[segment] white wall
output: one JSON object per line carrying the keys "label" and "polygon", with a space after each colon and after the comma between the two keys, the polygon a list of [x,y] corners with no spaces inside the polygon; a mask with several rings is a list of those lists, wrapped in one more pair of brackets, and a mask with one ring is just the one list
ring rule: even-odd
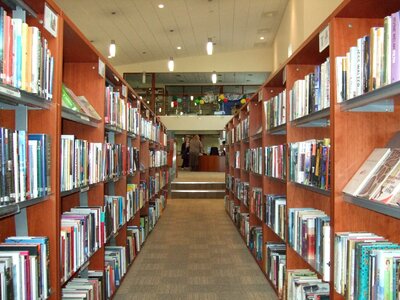
{"label": "white wall", "polygon": [[288,4],[273,44],[273,70],[276,70],[288,57],[288,47],[291,46],[293,53],[297,49],[306,38],[330,15],[343,0],[289,0]]}
{"label": "white wall", "polygon": [[[210,72],[214,71],[221,72],[266,72],[272,69],[273,64],[272,57],[272,47],[267,48],[263,48],[243,51],[223,53],[215,53],[211,56],[205,55],[206,56],[186,57],[182,58],[176,57],[174,58],[175,64],[174,72]],[[117,70],[120,74],[132,72],[168,72],[167,65],[167,60],[160,60],[156,61],[152,61],[126,65],[116,66]]]}
{"label": "white wall", "polygon": [[171,131],[218,131],[223,130],[225,126],[232,117],[231,115],[227,116],[160,116],[161,122]]}

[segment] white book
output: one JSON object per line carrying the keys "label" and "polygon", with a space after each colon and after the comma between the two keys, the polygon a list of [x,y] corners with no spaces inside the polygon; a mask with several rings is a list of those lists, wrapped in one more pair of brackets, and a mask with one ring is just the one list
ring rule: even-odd
{"label": "white book", "polygon": [[348,183],[343,190],[343,192],[354,196],[358,194],[362,188],[365,183],[370,179],[377,169],[385,160],[389,154],[391,150],[388,148],[376,148],[372,152],[367,159],[361,166]]}
{"label": "white book", "polygon": [[40,47],[41,49],[40,42],[40,33],[38,28],[36,27],[31,27],[32,29],[32,40],[31,61],[31,83],[30,81],[31,89],[32,93],[36,93],[36,95],[39,91],[38,87],[39,81],[39,76],[40,54]]}
{"label": "white book", "polygon": [[344,101],[343,94],[343,78],[342,74],[343,70],[343,63],[344,57],[340,56],[339,56],[335,58],[335,62],[336,78],[336,99],[337,103],[340,103]]}

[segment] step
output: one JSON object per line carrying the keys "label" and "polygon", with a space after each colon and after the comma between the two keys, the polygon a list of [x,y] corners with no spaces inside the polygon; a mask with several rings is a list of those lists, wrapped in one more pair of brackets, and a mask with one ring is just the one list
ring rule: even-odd
{"label": "step", "polygon": [[172,190],[224,190],[225,188],[225,183],[223,182],[172,182],[171,187]]}
{"label": "step", "polygon": [[223,198],[225,195],[225,190],[220,189],[216,190],[197,190],[199,189],[193,190],[173,190],[175,189],[171,190],[171,194],[172,198],[186,198],[190,199],[195,198],[193,199],[206,198]]}

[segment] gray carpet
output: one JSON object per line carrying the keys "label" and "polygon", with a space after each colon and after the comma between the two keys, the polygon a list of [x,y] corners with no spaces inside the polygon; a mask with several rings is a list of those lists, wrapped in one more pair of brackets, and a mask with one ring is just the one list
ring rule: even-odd
{"label": "gray carpet", "polygon": [[182,199],[170,199],[163,215],[127,274],[114,299],[205,299],[209,300],[218,299],[278,299],[251,255],[233,224],[224,210],[223,200],[205,199],[196,200]]}

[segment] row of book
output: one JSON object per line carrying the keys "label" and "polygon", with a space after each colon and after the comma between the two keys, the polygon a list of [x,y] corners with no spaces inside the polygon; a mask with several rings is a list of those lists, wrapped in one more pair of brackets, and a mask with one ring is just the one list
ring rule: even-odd
{"label": "row of book", "polygon": [[127,226],[127,260],[128,264],[131,264],[136,257],[140,251],[141,247],[140,234],[140,230],[138,226],[134,225],[135,226]]}
{"label": "row of book", "polygon": [[138,109],[139,108],[133,107],[132,103],[129,102],[129,100],[126,104],[127,110],[126,108],[127,114],[127,122],[126,130],[130,133],[132,133],[136,135],[139,135],[140,133],[139,128],[140,130],[140,115]]}
{"label": "row of book", "polygon": [[262,165],[263,148],[261,147],[256,147],[258,148],[247,149],[245,152],[245,159],[244,164],[245,170],[258,174],[262,175],[263,174],[262,170],[263,164]]}
{"label": "row of book", "polygon": [[236,195],[239,200],[246,206],[248,207],[249,206],[250,196],[250,187],[249,182],[242,182],[239,180],[237,180],[237,182],[235,178],[236,183],[235,182],[236,191]]}
{"label": "row of book", "polygon": [[235,151],[235,155],[234,168],[239,169],[241,168],[240,161],[240,151]]}
{"label": "row of book", "polygon": [[225,180],[226,182],[226,189],[228,189],[228,190],[233,192],[234,190],[234,177],[231,175],[230,174],[226,174]]}
{"label": "row of book", "polygon": [[48,41],[42,37],[40,30],[34,26],[29,26],[26,22],[26,12],[18,7],[12,11],[12,16],[8,15],[4,8],[0,6],[0,41],[2,46],[2,50],[0,54],[0,76],[1,82],[14,87],[40,96],[47,100],[52,100],[52,95],[54,71],[54,59],[48,46]]}
{"label": "row of book", "polygon": [[400,205],[400,149],[396,148],[376,148],[373,151],[345,187],[343,191],[348,194],[392,206],[397,207]]}
{"label": "row of book", "polygon": [[262,227],[259,226],[255,226],[250,229],[249,234],[249,243],[248,245],[250,250],[254,255],[255,256],[256,260],[261,261],[263,260],[263,249],[264,245],[263,240],[263,234]]}
{"label": "row of book", "polygon": [[326,138],[323,140],[316,140],[314,139],[290,144],[289,172],[291,181],[306,185],[314,186],[324,190],[329,190],[331,185],[330,174],[330,138]]}
{"label": "row of book", "polygon": [[286,124],[286,90],[283,90],[282,92],[268,100],[264,102],[264,112],[266,120],[266,129],[269,130],[284,124]]}
{"label": "row of book", "polygon": [[400,56],[400,12],[396,12],[391,15],[384,18],[384,27],[371,27],[369,35],[358,38],[356,44],[349,49],[345,56],[339,56],[335,58],[336,66],[336,94],[337,102],[342,102],[389,84],[400,80],[399,62]]}
{"label": "row of book", "polygon": [[272,146],[265,147],[265,175],[271,177],[286,180],[286,165],[287,149],[287,145],[276,145]]}
{"label": "row of book", "polygon": [[150,120],[146,120],[145,118],[141,117],[141,121],[140,119],[141,125],[140,124],[141,135],[142,137],[152,141],[159,142],[160,142],[160,126],[157,124],[152,124],[154,123]]}
{"label": "row of book", "polygon": [[107,299],[110,299],[114,294],[116,290],[120,285],[122,281],[122,279],[126,273],[127,269],[127,265],[126,252],[125,246],[105,246],[105,269],[106,289]]}
{"label": "row of book", "polygon": [[45,196],[51,192],[51,185],[50,172],[51,156],[50,137],[45,134],[28,134],[24,131],[16,131],[1,127],[0,128],[0,205],[6,205],[27,200]]}
{"label": "row of book", "polygon": [[330,225],[330,217],[323,211],[311,208],[289,208],[288,213],[288,241],[290,246],[321,273],[325,281],[330,281],[330,234],[331,230]]}
{"label": "row of book", "polygon": [[283,299],[315,300],[328,300],[330,296],[330,288],[328,282],[324,282],[320,279],[316,273],[310,270],[306,269],[296,269],[294,270],[287,270],[287,287],[283,289],[284,293],[283,295]]}
{"label": "row of book", "polygon": [[149,201],[150,197],[150,192],[148,186],[148,184],[146,180],[140,180],[139,187],[139,200],[142,205],[143,202],[143,204]]}
{"label": "row of book", "polygon": [[237,142],[247,138],[249,137],[249,117],[247,117],[240,121],[238,125],[234,128],[234,138],[233,142]]}
{"label": "row of book", "polygon": [[269,194],[266,195],[265,218],[265,222],[268,227],[272,230],[280,237],[284,240],[286,240],[286,195],[279,195]]}
{"label": "row of book", "polygon": [[346,299],[399,299],[400,293],[400,245],[389,241],[383,237],[370,232],[340,232],[335,234],[335,244],[334,287],[337,292],[345,296]]}
{"label": "row of book", "polygon": [[139,152],[136,148],[118,144],[104,143],[90,143],[85,140],[75,139],[75,135],[61,135],[61,192],[66,191],[107,180],[111,180],[127,174],[132,174],[139,169]]}
{"label": "row of book", "polygon": [[304,116],[308,115],[326,108],[330,107],[330,61],[328,57],[325,62],[320,65],[316,66],[314,72],[307,75],[302,79],[295,81],[293,87],[289,92],[290,112],[290,120],[292,121]]}
{"label": "row of book", "polygon": [[262,222],[264,219],[264,208],[263,201],[262,190],[261,188],[253,187],[252,190],[252,197],[251,212],[254,213]]}
{"label": "row of book", "polygon": [[126,222],[126,216],[125,207],[126,209],[125,197],[121,196],[113,195],[114,196],[106,195],[104,196],[105,204],[105,214],[106,212],[105,221],[105,225],[106,239],[107,241],[110,237],[118,232],[119,228],[123,226]]}
{"label": "row of book", "polygon": [[265,261],[265,271],[267,276],[272,284],[278,292],[278,296],[282,298],[286,275],[286,244],[282,243],[271,242],[267,242],[265,245],[266,260]]}
{"label": "row of book", "polygon": [[167,163],[167,152],[164,150],[157,150],[151,149],[149,150],[150,154],[150,162],[149,167],[161,167],[166,165]]}
{"label": "row of book", "polygon": [[62,106],[71,110],[87,116],[89,121],[91,117],[92,118],[100,122],[101,118],[100,116],[95,109],[86,98],[85,96],[78,96],[69,88],[63,83],[62,86]]}
{"label": "row of book", "polygon": [[244,239],[246,243],[247,246],[249,246],[250,240],[250,218],[249,213],[240,212],[240,208],[236,217],[236,226],[238,227],[239,231]]}
{"label": "row of book", "polygon": [[141,198],[137,184],[134,184],[130,183],[132,184],[127,184],[127,195],[126,200],[127,198],[126,209],[127,213],[126,218],[128,221],[135,216],[135,215],[139,209],[143,207],[143,198]]}
{"label": "row of book", "polygon": [[162,213],[163,207],[163,200],[164,196],[163,195],[160,197],[155,199],[155,201],[150,203],[149,206],[148,216],[149,222],[149,231],[152,231],[154,228]]}
{"label": "row of book", "polygon": [[62,288],[61,295],[61,299],[77,299],[82,300],[86,299],[101,300],[106,299],[106,285],[104,276],[104,272],[99,270],[87,270],[86,274],[82,274],[78,277],[74,278],[70,281]]}
{"label": "row of book", "polygon": [[16,236],[6,238],[4,242],[0,244],[0,299],[21,299],[25,300],[32,299],[47,299],[50,295],[50,290],[49,243],[48,237],[32,236]]}
{"label": "row of book", "polygon": [[60,267],[60,274],[63,282],[67,281],[89,258],[94,253],[105,243],[107,228],[106,226],[107,220],[106,212],[102,206],[94,206],[92,207],[76,207],[67,212],[64,212],[61,216],[60,245],[61,262]]}
{"label": "row of book", "polygon": [[122,130],[126,130],[127,126],[126,127],[127,122],[126,117],[127,116],[126,109],[126,105],[124,100],[122,99],[119,91],[114,91],[114,87],[108,85],[105,89],[105,105],[104,120],[105,124],[110,124],[108,125],[114,126]]}

